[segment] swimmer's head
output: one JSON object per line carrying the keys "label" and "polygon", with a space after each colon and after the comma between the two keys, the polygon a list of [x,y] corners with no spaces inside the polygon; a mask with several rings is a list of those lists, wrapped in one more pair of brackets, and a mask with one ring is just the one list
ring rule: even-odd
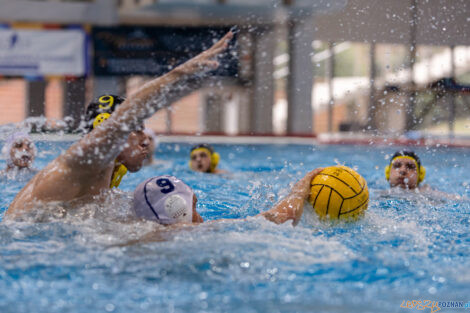
{"label": "swimmer's head", "polygon": [[93,101],[87,106],[85,116],[85,130],[88,134],[90,132],[99,125],[111,116],[111,115],[115,110],[118,105],[119,105],[126,100],[119,96],[108,94],[99,97]]}
{"label": "swimmer's head", "polygon": [[19,131],[12,134],[7,138],[5,144],[2,149],[2,154],[6,160],[7,164],[7,167],[12,168],[16,167],[20,169],[25,168],[29,168],[31,167],[37,153],[36,147],[31,139],[26,132]]}
{"label": "swimmer's head", "polygon": [[[142,166],[149,149],[149,140],[143,131],[143,125],[135,131],[131,132],[123,149],[117,158],[117,162],[123,165],[131,172],[137,172]],[[90,132],[108,119],[118,106],[126,100],[119,96],[108,94],[99,97],[89,104],[86,109],[85,118],[85,129],[88,134]]]}
{"label": "swimmer's head", "polygon": [[189,164],[191,169],[195,171],[200,172],[210,173],[214,172],[218,164],[220,158],[219,154],[215,152],[212,146],[208,144],[199,144],[192,147],[190,154],[190,160]]}
{"label": "swimmer's head", "polygon": [[144,219],[155,221],[161,224],[168,225],[179,223],[199,223],[203,221],[196,209],[197,198],[191,188],[182,181],[173,176],[165,175],[150,178],[138,185],[134,192],[133,209],[137,216]]}
{"label": "swimmer's head", "polygon": [[426,172],[425,168],[421,164],[420,158],[412,151],[401,150],[395,153],[390,160],[390,164],[385,168],[385,177],[389,182],[391,187],[399,187],[405,189],[413,189],[417,188],[420,183],[424,180]]}

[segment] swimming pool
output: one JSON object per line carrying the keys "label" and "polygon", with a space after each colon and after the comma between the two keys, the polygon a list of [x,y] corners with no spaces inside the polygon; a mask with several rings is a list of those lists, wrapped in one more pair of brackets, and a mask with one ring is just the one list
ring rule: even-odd
{"label": "swimming pool", "polygon": [[[214,145],[222,159],[220,167],[232,173],[225,175],[209,175],[189,172],[187,160],[190,145],[185,143],[163,143],[155,153],[161,162],[123,179],[122,192],[115,191],[97,200],[97,204],[87,206],[64,217],[46,218],[40,223],[17,222],[0,224],[0,312],[411,312],[417,310],[402,307],[404,301],[420,300],[469,302],[470,298],[470,201],[433,198],[418,195],[388,194],[383,172],[387,156],[393,153],[398,147],[285,145]],[[210,223],[178,232],[164,231],[155,243],[127,244],[155,227],[151,222],[129,222],[130,191],[143,179],[151,176],[170,173],[181,178],[194,189],[199,199],[198,209],[205,220],[247,217],[268,209],[282,196],[287,193],[291,184],[315,167],[331,165],[337,162],[356,168],[368,181],[371,201],[365,218],[357,223],[333,225],[321,222],[312,214],[305,214],[299,226],[277,225],[258,219]],[[470,196],[470,149],[418,148],[418,153],[427,169],[426,182],[442,191]],[[66,142],[39,142],[38,147],[41,152],[35,165],[42,167],[70,144]],[[26,181],[2,181],[1,215]],[[451,311],[441,306],[441,312]]]}

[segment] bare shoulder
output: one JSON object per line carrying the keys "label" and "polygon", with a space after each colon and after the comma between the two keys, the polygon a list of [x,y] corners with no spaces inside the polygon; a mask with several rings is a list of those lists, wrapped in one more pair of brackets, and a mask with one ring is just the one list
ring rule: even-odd
{"label": "bare shoulder", "polygon": [[6,212],[6,216],[11,216],[19,214],[23,211],[27,211],[33,209],[35,201],[54,201],[69,200],[74,198],[80,194],[80,182],[79,171],[71,169],[61,157],[58,157],[46,166],[45,168],[38,172],[16,196]]}
{"label": "bare shoulder", "polygon": [[55,170],[59,167],[56,161],[57,159],[52,162],[45,168],[38,172],[21,190],[15,197],[13,201],[10,205],[5,215],[8,216],[16,215],[22,211],[29,210],[31,207],[35,199],[37,199],[40,194],[48,191],[52,192],[52,190],[57,186],[51,184],[55,177],[54,173],[58,171]]}

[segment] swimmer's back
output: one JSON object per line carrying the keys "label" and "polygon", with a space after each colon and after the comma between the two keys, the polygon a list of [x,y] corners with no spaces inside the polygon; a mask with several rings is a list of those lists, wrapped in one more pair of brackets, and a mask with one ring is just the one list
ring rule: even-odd
{"label": "swimmer's back", "polygon": [[87,195],[97,194],[103,189],[107,188],[110,180],[113,167],[109,167],[102,170],[99,176],[110,177],[106,180],[90,181],[90,177],[94,177],[94,175],[90,175],[89,171],[84,169],[80,170],[72,170],[66,163],[62,157],[58,157],[32,178],[24,188],[18,193],[5,214],[5,217],[10,218],[32,209],[38,201],[69,201]]}

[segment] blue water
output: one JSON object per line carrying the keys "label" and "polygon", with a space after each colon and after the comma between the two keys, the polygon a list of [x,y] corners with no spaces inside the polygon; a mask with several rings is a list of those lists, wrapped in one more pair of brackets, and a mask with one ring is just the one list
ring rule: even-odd
{"label": "blue water", "polygon": [[[210,175],[190,172],[188,166],[189,144],[161,144],[154,156],[161,162],[124,178],[121,189],[102,196],[92,205],[88,205],[65,216],[43,218],[41,223],[17,222],[0,224],[0,312],[316,312],[414,312],[418,309],[400,308],[404,300],[460,301],[466,304],[470,299],[470,200],[450,200],[441,196],[388,193],[383,171],[387,159],[398,147],[313,146],[303,145],[214,145],[221,156],[221,168],[232,172],[225,175]],[[231,221],[235,218],[246,218],[268,209],[287,192],[293,183],[314,167],[333,165],[339,163],[356,168],[368,181],[371,201],[365,218],[356,223],[336,224],[320,222],[313,213],[307,211],[299,225],[276,225],[259,218]],[[224,218],[229,220],[178,230],[163,229],[150,222],[137,222],[132,219],[129,207],[132,189],[145,178],[162,174],[172,174],[181,178],[194,189],[199,200],[198,210],[206,221]],[[427,169],[426,183],[441,191],[470,197],[470,149],[418,148],[418,153]],[[2,195],[0,199],[1,215],[28,178],[13,180],[0,180]],[[70,144],[39,142],[40,155],[35,164],[40,169]],[[154,231],[154,242],[134,242]],[[454,312],[458,310],[441,308],[441,312]]]}

